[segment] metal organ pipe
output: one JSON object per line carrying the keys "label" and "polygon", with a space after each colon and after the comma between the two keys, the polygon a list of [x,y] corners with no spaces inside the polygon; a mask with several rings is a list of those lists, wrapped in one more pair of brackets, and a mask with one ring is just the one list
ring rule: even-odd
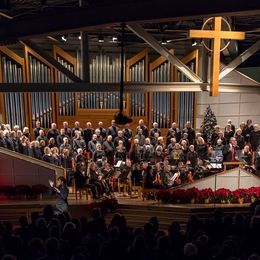
{"label": "metal organ pipe", "polygon": [[[160,128],[168,128],[170,123],[170,93],[158,92],[156,92],[152,94],[152,101],[153,99],[152,106],[152,116],[153,122],[157,122],[158,123]],[[169,82],[170,80],[170,65],[167,61],[156,68],[152,71],[152,76],[153,82]]]}
{"label": "metal organ pipe", "polygon": [[[6,122],[12,127],[15,125],[19,125],[21,129],[25,126],[25,114],[24,107],[23,94],[21,93],[5,93],[4,95],[6,106],[5,105],[5,110]],[[2,56],[3,70],[4,70],[3,81],[5,83],[21,83],[23,82],[22,75],[22,69],[21,65],[17,63],[13,60],[5,56]]]}

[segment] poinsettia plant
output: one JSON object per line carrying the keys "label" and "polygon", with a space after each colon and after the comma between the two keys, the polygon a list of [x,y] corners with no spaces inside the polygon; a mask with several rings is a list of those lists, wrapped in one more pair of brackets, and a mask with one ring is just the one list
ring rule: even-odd
{"label": "poinsettia plant", "polygon": [[177,203],[184,202],[185,198],[185,190],[183,189],[176,189],[178,190],[174,190],[171,194],[171,199],[173,203]]}
{"label": "poinsettia plant", "polygon": [[156,197],[158,201],[159,200],[165,203],[170,203],[171,201],[171,194],[169,190],[162,190],[164,189],[160,190],[156,193]]}
{"label": "poinsettia plant", "polygon": [[248,189],[247,188],[247,193],[249,197],[259,198],[260,196],[260,187],[252,187]]}
{"label": "poinsettia plant", "polygon": [[197,199],[199,192],[198,188],[194,187],[193,188],[187,189],[185,192],[184,197],[185,195],[185,200],[189,201],[188,202],[192,199]]}
{"label": "poinsettia plant", "polygon": [[238,189],[232,192],[233,193],[233,197],[234,199],[245,198],[248,196],[248,189],[245,189],[242,188]]}
{"label": "poinsettia plant", "polygon": [[41,184],[37,184],[32,186],[32,190],[34,194],[42,194],[46,193],[49,189],[49,187],[45,185]]}
{"label": "poinsettia plant", "polygon": [[214,198],[214,193],[212,189],[210,188],[206,188],[201,190],[200,189],[198,196],[199,200],[202,201],[206,199],[210,199]]}
{"label": "poinsettia plant", "polygon": [[27,185],[16,185],[15,188],[16,194],[21,195],[31,195],[32,191],[31,187]]}
{"label": "poinsettia plant", "polygon": [[229,189],[221,188],[217,190],[216,189],[214,196],[215,196],[215,200],[218,201],[230,201],[232,198],[232,193]]}

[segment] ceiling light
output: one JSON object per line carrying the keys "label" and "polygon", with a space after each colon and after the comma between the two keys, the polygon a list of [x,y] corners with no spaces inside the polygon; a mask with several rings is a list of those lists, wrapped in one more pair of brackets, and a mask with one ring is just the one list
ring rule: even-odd
{"label": "ceiling light", "polygon": [[78,39],[81,40],[81,35],[80,36],[79,34]]}
{"label": "ceiling light", "polygon": [[98,37],[98,41],[99,43],[103,43],[104,41],[104,36],[103,35],[99,35]]}
{"label": "ceiling light", "polygon": [[67,41],[67,37],[68,36],[64,35],[60,37],[62,38],[61,39],[65,42]]}
{"label": "ceiling light", "polygon": [[117,36],[113,36],[112,39],[113,42],[117,42],[118,40]]}
{"label": "ceiling light", "polygon": [[194,47],[198,45],[196,44],[198,44],[196,40],[193,40],[192,45]]}
{"label": "ceiling light", "polygon": [[162,39],[161,44],[163,45],[167,45],[167,41],[164,39]]}

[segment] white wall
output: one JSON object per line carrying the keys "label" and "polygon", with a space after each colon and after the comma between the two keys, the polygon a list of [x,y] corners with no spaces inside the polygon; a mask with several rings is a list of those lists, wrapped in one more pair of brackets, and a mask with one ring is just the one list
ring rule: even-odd
{"label": "white wall", "polygon": [[250,118],[253,120],[253,123],[260,123],[260,95],[256,94],[234,93],[221,93],[216,97],[210,97],[208,92],[201,92],[196,94],[197,96],[197,103],[196,124],[196,128],[199,128],[203,121],[203,117],[207,106],[210,105],[217,118],[218,124],[223,128],[224,128],[228,119],[231,119],[233,124],[237,127],[239,126],[240,122],[245,121]]}
{"label": "white wall", "polygon": [[[231,119],[236,128],[237,128],[242,121],[246,121],[249,118],[253,120],[253,123],[260,123],[260,95],[251,93],[219,93],[218,97],[213,97],[209,96],[209,92],[200,92],[196,93],[197,98],[196,127],[198,130],[203,121],[204,113],[208,105],[210,105],[217,118],[217,121],[221,128],[224,128],[226,124],[228,119]],[[223,83],[227,83],[251,85],[256,85],[259,83],[235,69],[228,74],[220,81]],[[223,68],[224,64],[221,64],[221,68]]]}
{"label": "white wall", "polygon": [[185,190],[191,188],[195,187],[199,189],[199,190],[207,188],[211,188],[212,190],[216,190],[222,188],[231,189],[229,190],[233,191],[239,188],[244,188],[259,187],[260,185],[260,178],[257,176],[253,174],[238,168],[234,168],[236,169],[229,170],[226,172],[219,173],[214,175],[197,180],[193,183],[182,186],[180,188]]}

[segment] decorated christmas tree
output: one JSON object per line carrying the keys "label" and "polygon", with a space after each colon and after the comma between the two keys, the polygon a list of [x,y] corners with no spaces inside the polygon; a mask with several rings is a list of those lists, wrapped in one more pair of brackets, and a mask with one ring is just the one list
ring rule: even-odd
{"label": "decorated christmas tree", "polygon": [[207,140],[210,140],[211,138],[212,133],[214,132],[214,128],[217,124],[217,120],[215,115],[210,106],[211,105],[209,105],[204,113],[204,117],[203,122],[204,129],[207,136]]}

